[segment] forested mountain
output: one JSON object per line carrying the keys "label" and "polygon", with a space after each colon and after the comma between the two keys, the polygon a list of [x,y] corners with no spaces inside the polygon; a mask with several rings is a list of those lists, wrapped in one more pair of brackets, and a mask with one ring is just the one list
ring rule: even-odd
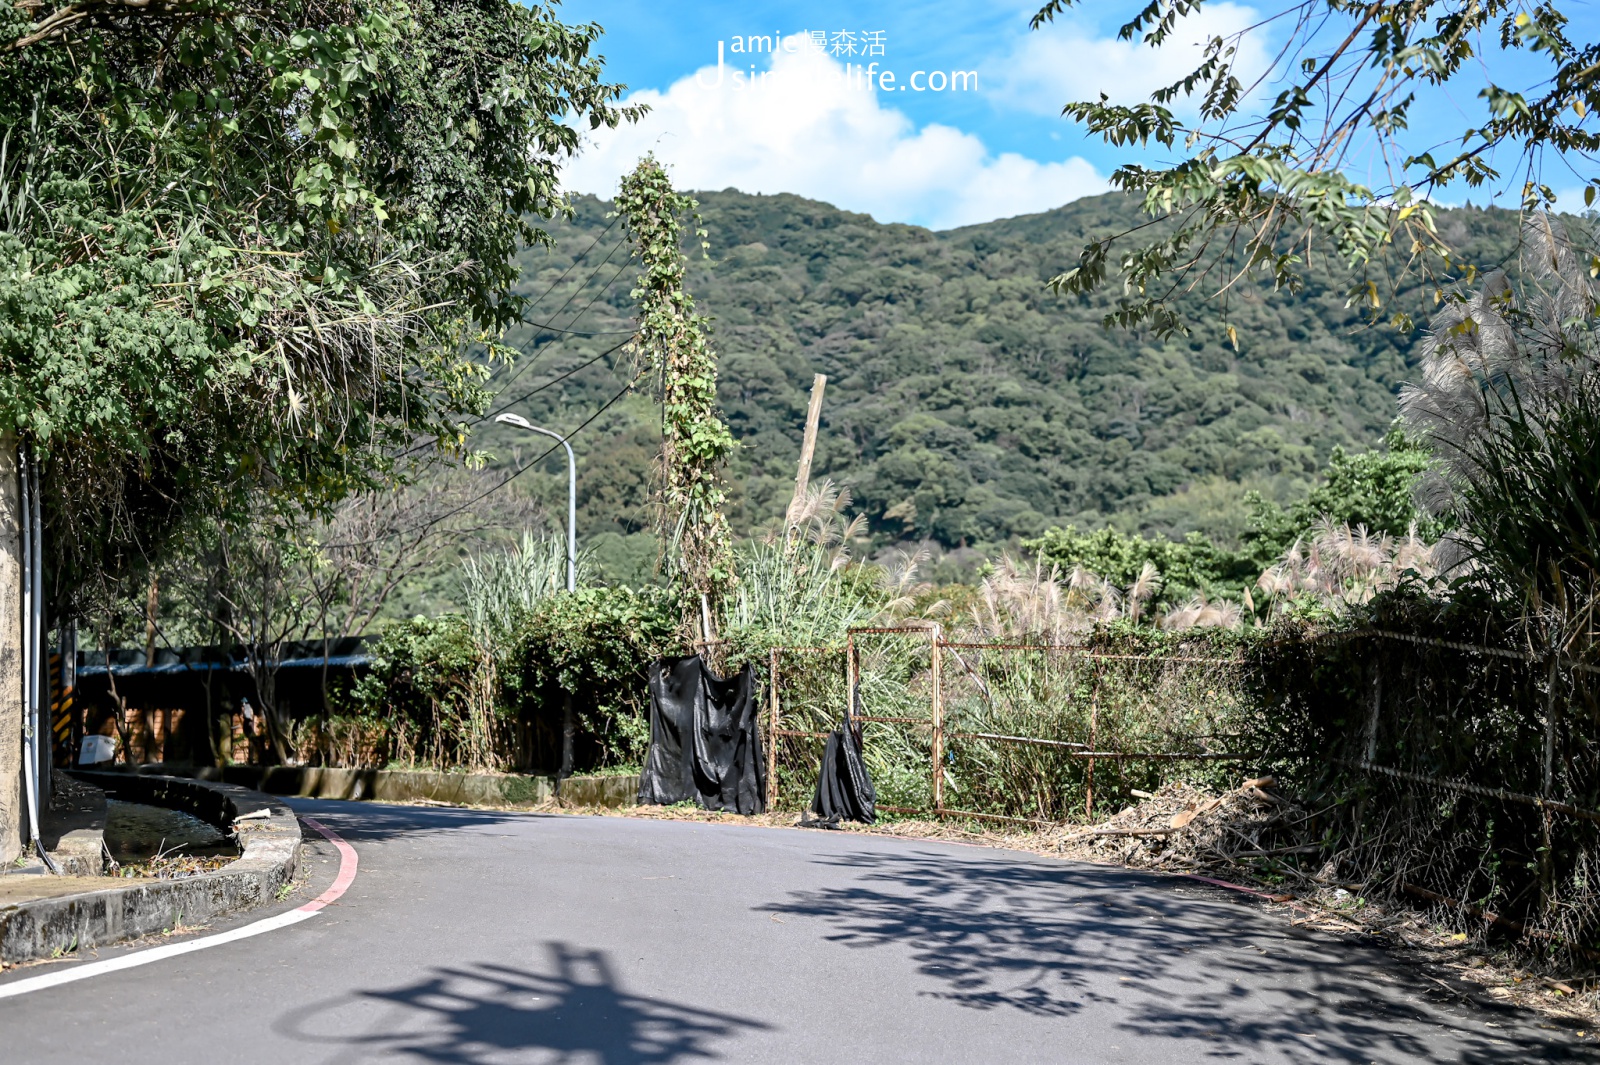
{"label": "forested mountain", "polygon": [[[1187,301],[1198,326],[1191,336],[1161,341],[1146,333],[1104,330],[1099,322],[1110,301],[1057,297],[1044,282],[1073,261],[1084,237],[1111,232],[1135,217],[1131,203],[1116,195],[1084,199],[1053,211],[944,232],[887,224],[791,195],[759,196],[730,191],[700,194],[710,257],[694,256],[690,280],[701,310],[713,317],[725,412],[742,446],[734,471],[734,526],[745,533],[780,515],[791,488],[812,374],[830,375],[814,474],[849,485],[878,542],[926,538],[948,547],[991,547],[1066,522],[1181,534],[1196,528],[1226,542],[1241,530],[1240,496],[1251,487],[1284,501],[1302,494],[1335,445],[1359,451],[1375,446],[1391,422],[1414,338],[1367,324],[1346,303],[1346,276],[1330,268],[1293,296],[1240,285],[1229,299],[1240,347],[1234,351],[1195,298]],[[659,418],[644,392],[613,401],[633,370],[624,351],[604,354],[627,335],[635,270],[606,203],[582,197],[573,223],[554,226],[555,248],[525,251],[523,291],[538,298],[527,327],[509,339],[530,355],[500,373],[503,405],[562,432],[578,429],[580,534],[614,554],[649,555],[647,544],[618,539],[648,527],[645,499]],[[1479,262],[1503,260],[1515,244],[1515,215],[1466,207],[1443,215],[1445,237]],[[522,461],[546,446],[496,425],[481,434],[498,462]],[[521,481],[553,504],[565,489],[564,478],[531,473]]]}

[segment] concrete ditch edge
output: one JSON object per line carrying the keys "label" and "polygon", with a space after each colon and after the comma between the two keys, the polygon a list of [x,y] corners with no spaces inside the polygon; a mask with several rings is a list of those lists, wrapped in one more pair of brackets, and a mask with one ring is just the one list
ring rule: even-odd
{"label": "concrete ditch edge", "polygon": [[7,964],[55,956],[203,922],[272,902],[279,889],[293,881],[298,862],[302,831],[292,809],[258,792],[234,785],[176,778],[112,773],[76,774],[114,797],[183,809],[237,835],[242,856],[219,870],[177,880],[135,882],[81,894],[34,900],[0,907],[0,962]]}
{"label": "concrete ditch edge", "polygon": [[[113,775],[166,774],[241,785],[270,794],[310,798],[399,802],[422,800],[465,805],[533,807],[556,799],[554,777],[519,774],[453,773],[412,770],[393,770],[279,766],[193,767],[157,764],[118,768]],[[636,801],[640,780],[637,774],[572,776],[561,783],[560,799],[573,806],[616,807],[631,805]]]}

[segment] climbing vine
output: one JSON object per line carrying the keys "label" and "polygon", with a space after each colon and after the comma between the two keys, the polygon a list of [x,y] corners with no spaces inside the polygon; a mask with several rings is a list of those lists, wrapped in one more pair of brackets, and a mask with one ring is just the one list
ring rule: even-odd
{"label": "climbing vine", "polygon": [[616,204],[643,269],[632,295],[639,305],[639,326],[634,345],[643,369],[656,379],[662,405],[663,439],[659,462],[656,519],[665,569],[681,602],[681,627],[689,640],[708,623],[714,638],[716,606],[734,578],[729,529],[723,509],[726,498],[725,465],[736,444],[717,407],[717,361],[707,338],[708,317],[695,313],[694,301],[685,288],[687,260],[680,247],[684,235],[680,216],[687,214],[696,221],[694,235],[703,242],[706,232],[698,226],[697,201],[676,192],[662,166],[648,154],[624,180]]}

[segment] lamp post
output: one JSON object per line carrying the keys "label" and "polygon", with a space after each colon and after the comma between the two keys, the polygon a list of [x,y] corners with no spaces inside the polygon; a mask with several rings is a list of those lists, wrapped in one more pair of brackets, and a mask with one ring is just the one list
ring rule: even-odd
{"label": "lamp post", "polygon": [[510,413],[502,413],[496,417],[495,421],[509,424],[556,439],[566,449],[569,471],[569,481],[567,527],[567,590],[571,592],[576,590],[576,537],[575,528],[576,498],[576,475],[574,454],[566,438],[551,430],[533,425],[521,416]]}

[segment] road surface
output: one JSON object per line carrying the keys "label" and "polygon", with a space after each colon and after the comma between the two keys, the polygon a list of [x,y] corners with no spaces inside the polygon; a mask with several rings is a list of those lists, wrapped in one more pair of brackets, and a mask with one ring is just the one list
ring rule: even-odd
{"label": "road surface", "polygon": [[[1191,882],[988,849],[849,834],[679,822],[294,801],[356,847],[360,874],[339,902],[302,923],[205,950],[0,1001],[0,1062],[206,1062],[691,1063],[1088,1062],[1461,1062],[1600,1061],[1592,1042],[1526,1014],[1465,1005],[1375,949],[1297,929],[1245,899]],[[326,888],[339,864],[332,845],[310,846],[311,882],[295,897],[264,912],[286,911]],[[4,983],[81,961],[6,972]],[[260,919],[260,911],[213,932]]]}

